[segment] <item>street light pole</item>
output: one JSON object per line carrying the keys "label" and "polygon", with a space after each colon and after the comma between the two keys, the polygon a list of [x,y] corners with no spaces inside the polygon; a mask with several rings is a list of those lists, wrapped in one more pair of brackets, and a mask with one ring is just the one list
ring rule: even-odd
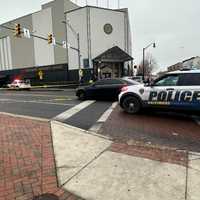
{"label": "street light pole", "polygon": [[145,79],[145,72],[146,74],[145,69],[145,50],[148,48],[153,45],[153,48],[156,48],[156,46],[155,42],[150,44],[144,48],[143,49],[143,82]]}
{"label": "street light pole", "polygon": [[145,79],[145,48],[143,48],[143,73],[142,71],[143,77],[143,82]]}

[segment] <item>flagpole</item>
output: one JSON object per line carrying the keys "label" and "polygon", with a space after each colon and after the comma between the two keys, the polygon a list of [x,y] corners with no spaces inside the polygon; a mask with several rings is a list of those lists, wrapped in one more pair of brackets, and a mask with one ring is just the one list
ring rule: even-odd
{"label": "flagpole", "polygon": [[118,0],[118,9],[120,9],[120,0]]}

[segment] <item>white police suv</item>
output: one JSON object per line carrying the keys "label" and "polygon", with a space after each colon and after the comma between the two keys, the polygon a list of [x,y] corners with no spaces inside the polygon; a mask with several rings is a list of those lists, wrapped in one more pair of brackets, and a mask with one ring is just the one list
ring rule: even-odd
{"label": "white police suv", "polygon": [[134,114],[139,112],[143,108],[150,107],[159,108],[159,109],[163,108],[172,109],[191,110],[200,111],[200,70],[183,70],[179,71],[170,72],[159,78],[149,84],[142,84],[124,87],[121,90],[119,97],[119,103],[122,108],[128,113]]}

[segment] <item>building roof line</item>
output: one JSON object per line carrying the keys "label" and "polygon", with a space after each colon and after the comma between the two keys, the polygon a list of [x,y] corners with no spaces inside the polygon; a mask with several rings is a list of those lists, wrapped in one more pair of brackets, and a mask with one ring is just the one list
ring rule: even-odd
{"label": "building roof line", "polygon": [[80,9],[87,8],[87,7],[90,8],[95,8],[105,10],[114,11],[123,13],[127,11],[124,10],[128,8],[118,9],[113,9],[100,7],[87,5],[82,7],[81,7],[65,12],[63,13],[66,14],[76,11]]}

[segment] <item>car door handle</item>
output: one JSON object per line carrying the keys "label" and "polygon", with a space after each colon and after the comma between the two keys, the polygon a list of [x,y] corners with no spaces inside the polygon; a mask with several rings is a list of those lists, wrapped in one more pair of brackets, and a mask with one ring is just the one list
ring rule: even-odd
{"label": "car door handle", "polygon": [[165,90],[169,91],[170,90],[174,90],[174,88],[168,88]]}

